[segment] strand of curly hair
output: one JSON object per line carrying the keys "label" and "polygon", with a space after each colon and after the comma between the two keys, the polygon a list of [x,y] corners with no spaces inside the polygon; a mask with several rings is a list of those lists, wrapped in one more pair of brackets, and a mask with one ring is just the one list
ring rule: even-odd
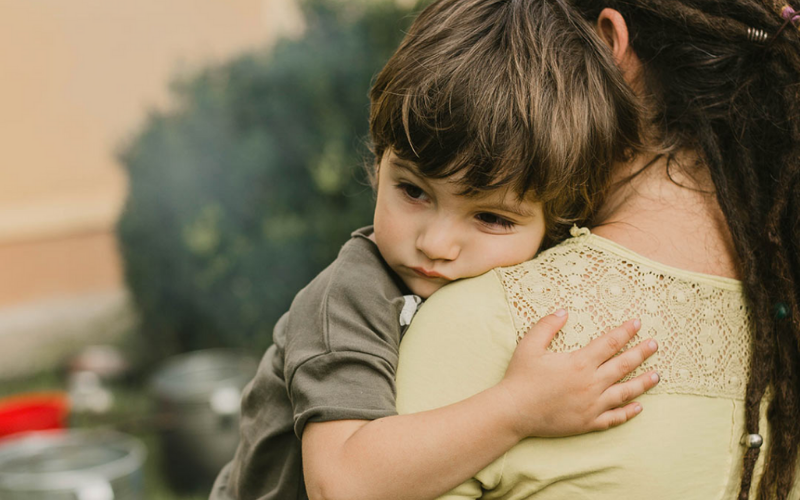
{"label": "strand of curly hair", "polygon": [[[569,0],[589,20],[595,20],[604,6],[618,10],[628,22],[631,45],[644,65],[646,87],[654,94],[648,104],[654,112],[652,125],[660,132],[661,145],[667,152],[690,148],[698,152],[715,185],[717,199],[726,219],[737,252],[743,284],[754,317],[750,373],[745,396],[747,433],[759,433],[760,405],[766,394],[770,400],[766,415],[770,426],[764,471],[756,491],[759,499],[786,499],[794,483],[800,436],[800,247],[800,34],[797,29],[787,29],[767,45],[748,40],[747,28],[760,29],[773,36],[784,22],[780,15],[781,4],[761,0]],[[748,500],[759,448],[745,452],[739,499]]]}

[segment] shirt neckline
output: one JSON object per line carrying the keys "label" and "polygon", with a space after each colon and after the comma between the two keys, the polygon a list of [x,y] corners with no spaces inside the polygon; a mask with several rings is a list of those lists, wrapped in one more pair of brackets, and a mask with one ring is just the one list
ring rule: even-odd
{"label": "shirt neckline", "polygon": [[573,240],[585,239],[598,247],[635,262],[671,275],[698,282],[706,283],[718,287],[740,292],[743,288],[743,282],[737,279],[682,269],[665,264],[646,257],[616,242],[593,233],[589,228],[573,226],[570,232]]}

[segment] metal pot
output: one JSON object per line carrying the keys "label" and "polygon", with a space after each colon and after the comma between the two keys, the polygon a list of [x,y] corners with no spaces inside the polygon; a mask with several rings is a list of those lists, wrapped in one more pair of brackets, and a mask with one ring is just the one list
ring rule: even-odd
{"label": "metal pot", "polygon": [[241,392],[244,387],[256,373],[258,363],[256,359],[235,350],[215,349],[192,352],[171,358],[152,378],[152,387],[159,415],[161,447],[167,475],[173,486],[181,490],[197,490],[209,487],[219,470],[233,457],[239,440],[238,428],[239,424]]}
{"label": "metal pot", "polygon": [[139,440],[118,432],[105,430],[75,430],[71,431],[47,431],[22,434],[0,441],[0,498],[5,500],[143,500],[142,468],[146,455],[145,447]]}

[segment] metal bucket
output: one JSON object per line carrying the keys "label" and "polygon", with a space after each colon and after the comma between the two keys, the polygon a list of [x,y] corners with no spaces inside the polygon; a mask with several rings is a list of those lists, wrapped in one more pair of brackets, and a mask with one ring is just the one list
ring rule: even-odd
{"label": "metal bucket", "polygon": [[180,490],[197,490],[209,488],[221,468],[233,457],[239,440],[238,432],[242,389],[255,375],[258,364],[256,359],[239,351],[223,349],[213,349],[193,352],[171,358],[152,378],[152,388],[157,404],[163,462],[168,477],[173,486]]}
{"label": "metal bucket", "polygon": [[146,455],[145,447],[139,440],[117,432],[102,430],[75,430],[38,432],[23,434],[0,441],[0,500],[143,500],[142,468]]}

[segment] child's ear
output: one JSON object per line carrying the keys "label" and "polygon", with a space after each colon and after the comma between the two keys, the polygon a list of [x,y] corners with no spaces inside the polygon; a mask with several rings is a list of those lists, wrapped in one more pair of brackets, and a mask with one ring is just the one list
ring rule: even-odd
{"label": "child's ear", "polygon": [[641,62],[629,43],[629,34],[626,21],[619,11],[609,8],[604,8],[598,16],[596,29],[600,37],[611,50],[615,62],[622,72],[625,79],[632,88],[636,88],[641,74]]}

